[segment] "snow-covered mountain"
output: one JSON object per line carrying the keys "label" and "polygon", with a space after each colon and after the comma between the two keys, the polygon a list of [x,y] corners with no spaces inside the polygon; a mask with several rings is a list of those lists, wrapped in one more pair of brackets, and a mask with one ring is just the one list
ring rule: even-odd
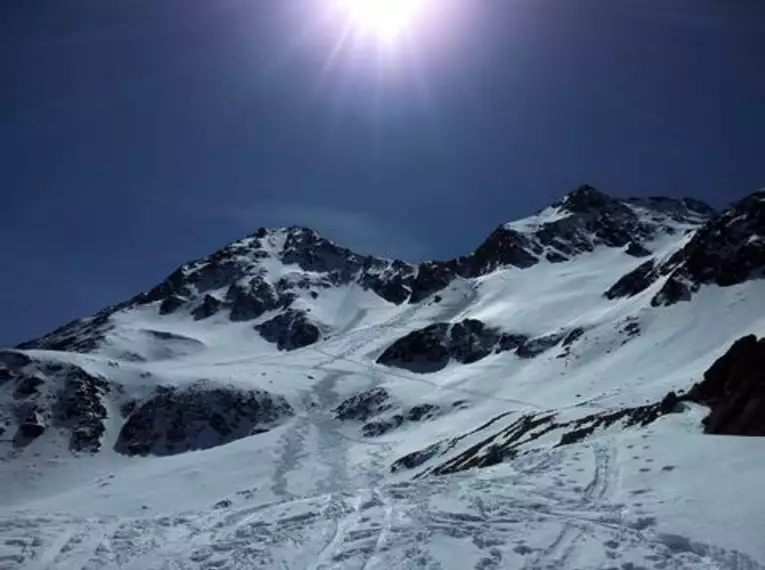
{"label": "snow-covered mountain", "polygon": [[765,568],[765,501],[759,492],[765,468],[765,439],[707,435],[765,435],[765,328],[765,192],[756,193],[719,213],[697,200],[660,198],[617,200],[585,185],[535,215],[497,227],[474,252],[456,259],[418,264],[359,255],[306,228],[261,229],[207,257],[183,265],[149,291],[0,354],[0,567],[5,568],[553,568]]}

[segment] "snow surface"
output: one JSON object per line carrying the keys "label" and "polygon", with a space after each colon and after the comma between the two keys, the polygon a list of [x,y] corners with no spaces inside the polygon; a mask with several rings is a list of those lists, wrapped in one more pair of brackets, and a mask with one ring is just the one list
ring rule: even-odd
{"label": "snow surface", "polygon": [[[760,280],[728,288],[705,287],[689,302],[658,308],[649,306],[662,281],[634,298],[609,302],[602,293],[641,262],[617,249],[599,248],[560,265],[544,262],[523,270],[507,268],[474,280],[456,280],[434,300],[396,306],[354,284],[323,290],[317,300],[302,296],[297,303],[331,331],[319,344],[281,354],[252,328],[253,322],[233,323],[220,314],[199,322],[183,312],[160,316],[155,304],[117,312],[103,349],[90,355],[28,350],[41,360],[69,362],[123,385],[126,397],[146,395],[155,385],[178,386],[206,380],[284,395],[297,415],[272,430],[219,447],[167,457],[126,457],[113,452],[120,421],[113,408],[99,454],[75,456],[56,438],[42,436],[20,452],[4,442],[0,447],[0,568],[10,570],[222,568],[327,569],[331,568],[526,569],[765,569],[765,500],[761,480],[765,467],[765,440],[703,436],[699,424],[706,411],[697,407],[663,418],[646,429],[608,429],[577,445],[554,447],[556,440],[541,438],[516,459],[490,468],[440,477],[416,477],[444,456],[412,470],[390,471],[395,460],[445,439],[467,435],[450,453],[455,455],[508,426],[524,412],[555,411],[564,419],[656,401],[669,391],[688,388],[742,334],[765,334],[765,288]],[[531,360],[501,352],[470,365],[452,364],[435,374],[418,374],[375,364],[375,360],[396,338],[434,322],[454,322],[472,317],[507,331],[536,337],[579,327],[585,332],[568,350],[558,346]],[[427,403],[443,411],[433,420],[410,422],[378,438],[364,438],[358,422],[339,421],[331,411],[347,398],[374,387],[386,387],[399,408]],[[658,257],[672,254],[687,238],[681,231],[648,244]],[[268,272],[282,276],[294,269],[269,262]],[[502,414],[508,414],[481,431],[466,435]],[[526,220],[512,226],[520,231],[538,222]],[[284,236],[276,236],[268,247],[282,248]],[[547,220],[560,214],[552,209],[541,214]],[[639,334],[627,333],[628,324],[637,325]]]}

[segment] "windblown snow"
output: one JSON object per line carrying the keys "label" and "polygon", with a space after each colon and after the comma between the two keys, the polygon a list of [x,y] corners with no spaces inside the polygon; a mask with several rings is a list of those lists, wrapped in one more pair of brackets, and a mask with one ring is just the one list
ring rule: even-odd
{"label": "windblown snow", "polygon": [[[407,295],[417,286],[418,266],[357,256],[333,274],[338,259],[284,262],[294,227],[269,232],[254,256],[246,239],[224,263],[238,268],[218,279],[172,290],[178,301],[142,299],[76,325],[77,341],[54,347],[52,339],[0,354],[0,568],[11,569],[377,569],[765,569],[765,439],[704,435],[705,408],[688,402],[645,423],[595,421],[606,413],[659,403],[668,392],[688,390],[741,335],[765,335],[765,285],[756,277],[725,287],[705,282],[681,301],[661,307],[651,302],[672,276],[661,277],[633,296],[608,299],[603,293],[645,261],[593,230],[592,223],[564,201],[530,218],[503,227],[525,238],[536,263],[521,267],[508,264],[482,271],[454,269],[445,285],[415,302],[388,298],[369,280],[400,280]],[[679,252],[713,213],[675,202],[616,202],[636,217],[635,241],[657,265]],[[241,319],[232,317],[232,284],[243,288],[252,274],[262,280],[257,309]],[[413,332],[403,354],[437,363],[431,370],[377,361],[390,346]],[[183,266],[185,280],[209,260]],[[594,428],[580,438],[565,435],[590,424]]]}

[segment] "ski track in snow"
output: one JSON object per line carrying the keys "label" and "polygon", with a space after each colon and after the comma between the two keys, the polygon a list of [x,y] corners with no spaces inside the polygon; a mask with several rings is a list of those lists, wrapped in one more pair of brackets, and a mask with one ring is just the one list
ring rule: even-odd
{"label": "ski track in snow", "polygon": [[[275,568],[317,570],[335,568],[379,569],[384,568],[448,568],[550,570],[564,568],[765,570],[764,566],[742,553],[696,542],[684,536],[659,533],[652,518],[624,514],[623,506],[611,500],[619,478],[614,448],[604,441],[582,448],[569,458],[553,451],[534,464],[509,475],[498,472],[472,477],[461,475],[425,481],[397,483],[352,490],[339,475],[338,486],[331,492],[290,499],[268,505],[248,506],[248,500],[235,497],[228,508],[151,518],[116,519],[112,517],[83,519],[63,515],[43,516],[21,511],[0,516],[0,566],[5,570],[85,570],[128,568],[133,570]],[[570,487],[557,484],[577,465],[590,467],[585,487]],[[600,562],[596,565],[587,565],[594,555]],[[325,381],[329,391],[334,380]],[[547,484],[539,479],[553,477]]]}

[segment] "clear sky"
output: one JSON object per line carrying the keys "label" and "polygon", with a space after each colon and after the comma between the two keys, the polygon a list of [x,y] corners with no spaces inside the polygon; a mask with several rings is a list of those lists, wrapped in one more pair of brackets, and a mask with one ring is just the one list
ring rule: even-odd
{"label": "clear sky", "polygon": [[328,0],[11,0],[0,3],[0,345],[14,344],[149,288],[182,262],[209,252],[261,226],[305,224],[358,251],[415,260],[450,257],[470,251],[499,223],[529,214],[585,181],[613,195],[692,195],[719,207],[765,184],[765,2],[755,0],[437,0],[400,45],[386,51],[366,37],[334,50],[344,26],[323,16]]}

